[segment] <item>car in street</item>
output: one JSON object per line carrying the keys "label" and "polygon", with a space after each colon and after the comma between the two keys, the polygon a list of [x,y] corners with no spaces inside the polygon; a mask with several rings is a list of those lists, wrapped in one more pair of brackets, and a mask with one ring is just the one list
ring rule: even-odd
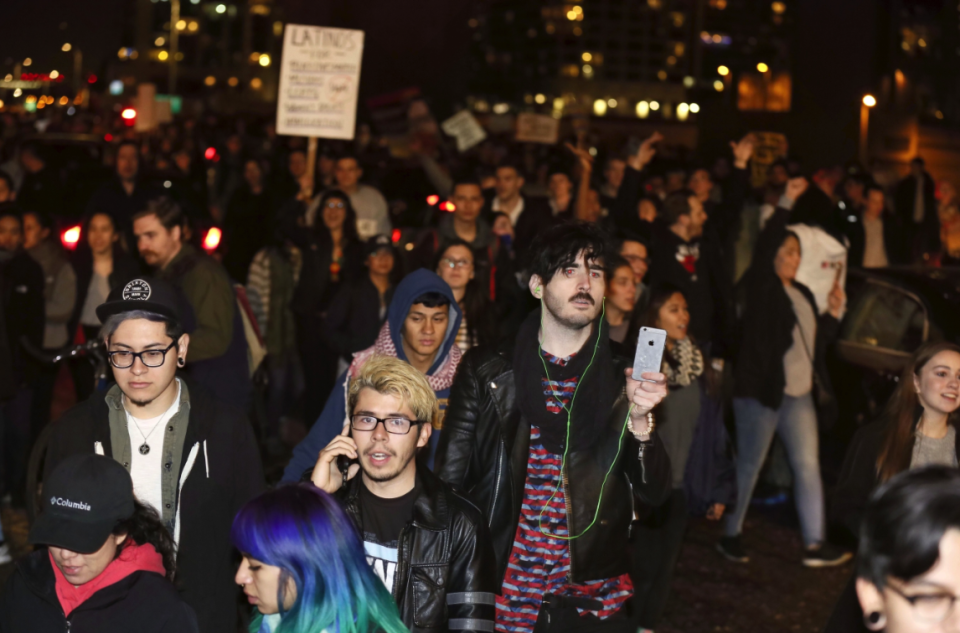
{"label": "car in street", "polygon": [[835,435],[842,441],[850,438],[857,428],[879,416],[896,386],[914,351],[927,341],[947,340],[960,344],[960,268],[934,268],[895,267],[882,269],[850,270],[846,284],[848,300],[839,335],[828,362],[832,382],[839,401],[840,414]]}

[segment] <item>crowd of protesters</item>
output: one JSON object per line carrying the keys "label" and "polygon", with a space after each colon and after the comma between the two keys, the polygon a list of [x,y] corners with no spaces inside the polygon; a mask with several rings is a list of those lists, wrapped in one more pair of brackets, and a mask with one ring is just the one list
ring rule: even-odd
{"label": "crowd of protesters", "polygon": [[[730,562],[750,562],[742,537],[745,518],[775,435],[787,453],[803,547],[796,560],[811,568],[845,564],[853,554],[827,541],[828,522],[862,535],[859,566],[831,621],[837,630],[913,630],[891,590],[917,606],[917,617],[943,617],[944,597],[918,598],[903,587],[937,568],[902,562],[897,528],[880,509],[907,501],[899,487],[925,483],[897,474],[930,465],[959,465],[960,347],[940,342],[918,350],[883,418],[864,427],[853,440],[836,490],[824,490],[818,430],[831,414],[826,356],[846,307],[843,265],[814,281],[798,273],[813,234],[844,249],[847,267],[950,266],[960,262],[960,202],[951,183],[935,183],[916,157],[906,178],[886,188],[857,164],[809,171],[788,155],[770,165],[760,188],[750,183],[756,140],[744,136],[711,166],[677,160],[658,133],[624,152],[613,146],[596,155],[584,137],[549,148],[494,138],[461,155],[441,139],[413,142],[401,158],[365,133],[357,143],[329,143],[311,157],[305,139],[278,137],[270,123],[184,118],[143,136],[94,116],[51,122],[46,132],[91,133],[104,140],[77,153],[46,142],[29,121],[7,116],[0,131],[0,495],[17,508],[37,502],[26,478],[30,451],[43,453],[42,508],[29,536],[38,549],[22,560],[0,599],[0,630],[120,631],[133,618],[155,631],[333,631],[651,631],[659,626],[690,515],[719,521],[717,551]],[[633,357],[643,326],[667,333],[661,372],[632,376]],[[51,422],[52,404],[65,376],[51,357],[86,342],[101,343],[67,362],[77,404]],[[941,556],[954,556],[956,516],[940,517],[933,501],[911,510],[934,522]],[[926,475],[932,490],[959,486],[953,473]],[[254,610],[238,609],[238,584]],[[13,560],[0,534],[0,564]],[[90,361],[105,358],[105,377]]]}

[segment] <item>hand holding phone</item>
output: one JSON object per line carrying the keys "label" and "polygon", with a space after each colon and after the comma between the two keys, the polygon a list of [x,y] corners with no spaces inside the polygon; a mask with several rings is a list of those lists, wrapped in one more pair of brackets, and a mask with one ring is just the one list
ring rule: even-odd
{"label": "hand holding phone", "polygon": [[640,376],[644,373],[661,373],[663,353],[667,334],[665,330],[646,327],[642,327],[639,333],[633,368],[633,376],[635,380],[645,380]]}
{"label": "hand holding phone", "polygon": [[357,446],[350,434],[350,427],[349,423],[344,426],[342,433],[334,438],[320,453],[310,480],[319,488],[331,494],[337,491],[358,473],[360,469],[358,458]]}

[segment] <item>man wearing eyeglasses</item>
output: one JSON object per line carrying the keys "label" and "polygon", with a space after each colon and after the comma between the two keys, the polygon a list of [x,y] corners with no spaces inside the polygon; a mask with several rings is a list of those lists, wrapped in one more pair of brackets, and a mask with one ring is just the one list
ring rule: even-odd
{"label": "man wearing eyeglasses", "polygon": [[368,563],[396,600],[405,625],[412,631],[493,631],[496,587],[493,552],[485,521],[479,510],[425,467],[417,467],[416,453],[428,445],[438,408],[436,396],[425,376],[409,364],[390,356],[373,356],[350,383],[348,394],[349,425],[321,451],[315,466],[308,474],[315,486],[335,496],[362,533]]}
{"label": "man wearing eyeglasses", "polygon": [[116,383],[105,393],[97,393],[64,414],[52,427],[45,462],[45,480],[58,464],[73,454],[94,453],[110,456],[130,472],[137,500],[155,509],[177,544],[177,583],[186,602],[195,610],[202,633],[237,631],[233,555],[230,534],[233,517],[242,505],[262,491],[264,482],[260,457],[249,421],[241,411],[213,397],[196,383],[177,375],[186,364],[190,339],[181,326],[181,315],[187,300],[165,281],[143,277],[116,288],[96,311],[102,323],[101,335]]}

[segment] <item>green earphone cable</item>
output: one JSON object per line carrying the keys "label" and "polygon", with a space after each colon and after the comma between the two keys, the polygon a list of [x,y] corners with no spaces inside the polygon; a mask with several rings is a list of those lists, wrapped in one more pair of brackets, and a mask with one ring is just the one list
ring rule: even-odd
{"label": "green earphone cable", "polygon": [[[618,450],[610,467],[604,477],[594,516],[589,525],[579,534],[572,536],[561,536],[548,533],[542,527],[542,516],[555,496],[561,486],[557,486],[546,502],[538,517],[538,528],[545,537],[561,540],[574,540],[582,536],[593,527],[598,517],[604,489],[610,474],[617,463],[621,452],[628,419],[633,407],[632,403],[623,424],[618,444]],[[598,324],[598,333],[590,363],[579,378],[568,408],[558,396],[557,400],[567,413],[567,423],[566,438],[561,465],[561,485],[570,443],[570,431],[574,401],[585,376],[592,366],[599,345],[602,328]],[[549,383],[549,372],[543,355],[542,342],[538,347],[540,357],[543,364],[547,380]],[[543,330],[543,300],[541,296],[541,339]],[[605,298],[602,305],[601,322],[605,315]],[[567,519],[569,527],[569,517]]]}

